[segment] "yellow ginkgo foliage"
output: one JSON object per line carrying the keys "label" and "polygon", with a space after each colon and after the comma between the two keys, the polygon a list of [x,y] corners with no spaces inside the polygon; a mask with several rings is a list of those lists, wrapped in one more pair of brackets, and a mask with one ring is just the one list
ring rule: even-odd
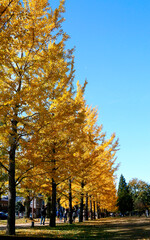
{"label": "yellow ginkgo foliage", "polygon": [[2,123],[0,126],[0,139],[1,147],[6,153],[4,157],[1,156],[0,161],[1,166],[8,172],[9,182],[8,220],[7,229],[8,234],[15,234],[15,206],[16,184],[19,184],[35,166],[40,164],[40,158],[37,153],[33,153],[33,149],[31,143],[36,147],[36,142],[39,138],[40,131],[47,123],[47,116],[50,108],[53,103],[53,94],[54,90],[57,98],[61,97],[63,88],[71,88],[73,77],[73,68],[72,51],[65,51],[65,42],[68,38],[61,28],[61,24],[64,20],[61,15],[64,11],[64,0],[60,1],[58,8],[53,11],[46,0],[36,0],[12,1],[4,0],[0,2],[1,9],[0,30],[0,83],[1,87],[0,92],[0,118]]}

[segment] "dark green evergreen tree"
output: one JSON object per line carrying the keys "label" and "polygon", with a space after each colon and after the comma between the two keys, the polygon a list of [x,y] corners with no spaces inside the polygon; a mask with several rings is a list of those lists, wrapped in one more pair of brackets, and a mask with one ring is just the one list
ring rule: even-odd
{"label": "dark green evergreen tree", "polygon": [[126,212],[128,212],[132,211],[133,207],[133,202],[131,194],[130,194],[128,186],[125,179],[123,175],[121,175],[120,178],[118,190],[118,194],[117,205],[119,210],[123,216],[124,216]]}

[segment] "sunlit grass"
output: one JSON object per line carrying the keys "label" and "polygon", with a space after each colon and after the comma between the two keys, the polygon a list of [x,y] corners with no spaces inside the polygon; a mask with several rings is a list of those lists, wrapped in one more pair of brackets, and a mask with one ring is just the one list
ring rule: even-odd
{"label": "sunlit grass", "polygon": [[[91,221],[80,223],[76,223],[71,225],[62,223],[57,225],[56,227],[49,227],[47,221],[47,225],[42,226],[34,224],[36,226],[32,228],[28,221],[26,225],[22,226],[16,228],[16,235],[19,236],[34,237],[59,238],[63,238],[68,239],[66,238],[77,239],[90,239],[88,240],[97,239],[146,239],[148,240],[150,235],[150,218],[146,218],[130,217],[129,218],[125,217],[126,218],[109,218]],[[0,230],[0,235],[4,235],[6,230]],[[18,222],[22,223],[20,218]],[[21,219],[24,221],[25,223],[25,219]]]}
{"label": "sunlit grass", "polygon": [[[31,219],[27,218],[16,218],[15,222],[17,223],[15,224],[23,224],[30,223],[33,221]],[[0,220],[0,225],[6,225],[7,224],[7,220]],[[34,219],[34,222],[39,222],[39,219]]]}
{"label": "sunlit grass", "polygon": [[70,239],[70,237],[72,237],[77,236],[81,231],[77,229],[73,229],[67,230],[67,229],[62,230],[50,228],[49,227],[45,228],[40,228],[38,229],[37,227],[35,228],[30,229],[30,232],[29,229],[17,229],[16,234],[20,236],[29,236],[27,237],[31,236],[36,237],[36,236],[41,237],[39,236],[50,237],[65,237],[65,239],[68,235]]}
{"label": "sunlit grass", "polygon": [[7,220],[0,220],[0,225],[6,225],[7,224]]}

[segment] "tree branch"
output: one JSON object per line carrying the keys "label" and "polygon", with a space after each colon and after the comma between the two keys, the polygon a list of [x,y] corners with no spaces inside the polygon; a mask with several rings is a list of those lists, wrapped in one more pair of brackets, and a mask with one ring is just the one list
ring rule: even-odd
{"label": "tree branch", "polygon": [[0,162],[0,166],[1,166],[8,172],[9,172],[8,168],[5,166]]}
{"label": "tree branch", "polygon": [[[26,176],[20,177],[25,174],[34,168],[34,166],[33,166],[31,167],[24,172],[23,171],[22,175],[17,178],[15,182],[16,182],[16,187],[22,180],[23,179],[26,177],[28,176]],[[19,179],[20,179],[20,180],[19,181]]]}
{"label": "tree branch", "polygon": [[9,3],[0,14],[0,18],[1,17],[11,4],[14,0],[11,0]]}

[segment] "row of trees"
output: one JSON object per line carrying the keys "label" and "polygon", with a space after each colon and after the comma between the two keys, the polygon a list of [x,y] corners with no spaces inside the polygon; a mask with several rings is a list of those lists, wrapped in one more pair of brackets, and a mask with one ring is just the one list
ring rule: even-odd
{"label": "row of trees", "polygon": [[118,190],[118,196],[117,203],[119,210],[122,214],[123,215],[127,213],[128,212],[129,213],[133,212],[138,214],[140,215],[145,212],[148,212],[150,209],[150,185],[147,183],[141,180],[139,180],[136,178],[133,179],[127,184],[125,179],[123,175],[121,175]]}
{"label": "row of trees", "polygon": [[0,91],[0,163],[3,180],[7,178],[8,182],[1,181],[0,190],[2,193],[6,187],[8,194],[8,212],[7,233],[11,235],[15,233],[15,206],[16,190],[28,200],[40,193],[45,195],[51,197],[51,205],[50,226],[55,226],[56,210],[56,199],[61,199],[62,203],[69,197],[70,219],[72,212],[72,206],[76,201],[80,199],[81,214],[80,219],[83,220],[83,206],[84,196],[92,196],[93,199],[104,208],[110,209],[115,206],[116,198],[115,178],[114,174],[117,168],[115,164],[115,155],[117,150],[118,144],[114,134],[108,139],[106,139],[106,134],[102,132],[102,126],[97,125],[97,109],[88,106],[84,98],[84,94],[86,83],[82,87],[78,82],[76,92],[73,85],[74,75],[74,62],[73,49],[65,50],[65,43],[68,38],[67,34],[63,32],[61,25],[64,20],[62,14],[64,11],[64,0],[61,0],[59,6],[54,11],[46,0],[2,0],[0,8]]}

